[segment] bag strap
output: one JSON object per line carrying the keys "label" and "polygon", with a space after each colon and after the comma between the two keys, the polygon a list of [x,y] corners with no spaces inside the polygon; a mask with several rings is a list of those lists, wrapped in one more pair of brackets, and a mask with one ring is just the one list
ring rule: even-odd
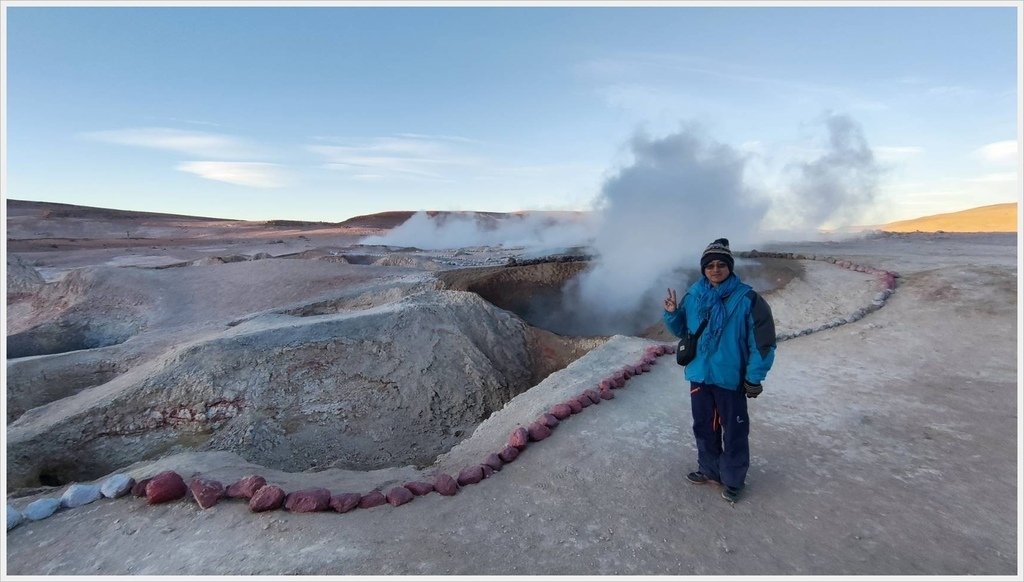
{"label": "bag strap", "polygon": [[694,338],[697,339],[701,334],[705,328],[708,322],[708,319],[705,319],[700,325],[694,334]]}

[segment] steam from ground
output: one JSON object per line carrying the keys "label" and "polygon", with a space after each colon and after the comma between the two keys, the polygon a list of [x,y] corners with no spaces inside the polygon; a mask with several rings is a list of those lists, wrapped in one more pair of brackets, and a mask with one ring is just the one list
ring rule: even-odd
{"label": "steam from ground", "polygon": [[585,245],[593,234],[593,217],[583,214],[555,213],[548,214],[542,213],[507,215],[500,219],[490,215],[472,212],[437,215],[433,217],[420,210],[405,222],[383,236],[368,237],[362,240],[362,244],[373,244],[412,247],[428,250],[450,249],[485,246],[522,247],[533,249],[562,248]]}
{"label": "steam from ground", "polygon": [[[674,287],[680,300],[688,287],[699,275],[699,258],[708,243],[720,237],[728,238],[734,251],[749,250],[765,243],[764,220],[774,202],[765,184],[748,184],[744,179],[750,156],[707,137],[693,127],[685,127],[678,132],[659,139],[639,135],[631,141],[633,162],[606,181],[597,200],[599,228],[593,244],[597,257],[594,267],[566,286],[563,298],[565,306],[578,314],[577,319],[588,321],[590,326],[638,333],[642,327],[658,321],[667,287]],[[792,208],[791,229],[802,234],[818,229],[827,220],[853,219],[873,201],[879,173],[871,151],[857,124],[846,116],[827,116],[828,145],[817,159],[788,166],[793,175],[786,201]],[[742,261],[737,262],[737,274],[743,278]],[[773,231],[773,239],[783,233]]]}
{"label": "steam from ground", "polygon": [[787,209],[793,220],[792,227],[801,230],[819,228],[829,222],[840,227],[849,226],[862,217],[863,213],[874,202],[881,170],[858,124],[848,116],[832,115],[825,120],[829,135],[828,149],[819,157],[810,161],[792,164],[789,169],[795,173],[791,187],[792,197]]}

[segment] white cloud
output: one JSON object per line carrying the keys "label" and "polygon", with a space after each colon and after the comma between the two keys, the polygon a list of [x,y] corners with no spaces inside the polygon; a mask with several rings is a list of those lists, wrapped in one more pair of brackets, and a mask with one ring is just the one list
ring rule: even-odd
{"label": "white cloud", "polygon": [[325,159],[325,167],[348,173],[350,177],[364,180],[371,175],[373,179],[394,178],[411,178],[437,180],[450,179],[449,172],[453,169],[479,166],[483,163],[481,159],[461,154],[452,145],[452,141],[465,142],[465,138],[425,136],[414,134],[403,134],[396,137],[381,137],[369,139],[355,140],[346,145],[308,145],[307,150],[320,155]]}
{"label": "white cloud", "polygon": [[146,127],[90,132],[79,134],[84,138],[114,144],[172,151],[199,157],[211,157],[232,159],[249,158],[259,155],[257,148],[240,139],[223,134],[195,131],[188,131],[159,127]]}
{"label": "white cloud", "polygon": [[287,181],[281,167],[275,164],[251,162],[189,161],[177,165],[178,170],[194,174],[206,179],[259,188],[278,188],[286,185]]}
{"label": "white cloud", "polygon": [[1018,143],[1014,140],[1006,140],[988,144],[978,149],[973,152],[974,157],[988,164],[997,165],[1016,165],[1018,161]]}

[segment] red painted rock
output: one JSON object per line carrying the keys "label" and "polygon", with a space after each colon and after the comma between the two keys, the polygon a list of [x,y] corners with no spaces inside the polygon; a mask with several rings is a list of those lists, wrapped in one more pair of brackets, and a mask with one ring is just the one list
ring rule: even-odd
{"label": "red painted rock", "polygon": [[601,389],[609,389],[613,388],[614,383],[607,379],[605,379],[600,381],[598,385],[600,390]]}
{"label": "red painted rock", "polygon": [[337,513],[346,513],[357,507],[361,499],[361,495],[357,493],[344,493],[339,495],[332,495],[329,504],[330,508],[334,509]]}
{"label": "red painted rock", "polygon": [[515,460],[518,456],[520,452],[518,448],[510,446],[508,446],[499,453],[499,458],[505,463],[509,463]]}
{"label": "red painted rock", "polygon": [[614,393],[610,390],[603,390],[599,392],[600,399],[609,400],[615,398]]}
{"label": "red painted rock", "polygon": [[458,486],[465,486],[478,483],[484,478],[484,472],[481,465],[475,465],[477,466],[468,467],[460,471],[457,480]]}
{"label": "red painted rock", "polygon": [[513,431],[508,440],[508,445],[520,448],[525,447],[528,441],[529,435],[527,429],[523,427],[518,427]]}
{"label": "red painted rock", "polygon": [[404,483],[404,487],[410,490],[414,495],[419,496],[427,494],[434,491],[434,485],[430,483],[419,481],[412,482]]}
{"label": "red painted rock", "polygon": [[882,280],[884,287],[891,290],[895,289],[896,285],[895,278],[892,273],[886,273],[882,278]]}
{"label": "red painted rock", "polygon": [[545,414],[541,418],[537,419],[542,422],[547,426],[552,429],[559,425],[559,419],[555,416],[551,414]]}
{"label": "red painted rock", "polygon": [[265,485],[254,492],[250,499],[248,504],[251,511],[256,512],[260,512],[279,509],[284,503],[286,495],[285,491],[281,487],[274,485]]}
{"label": "red painted rock", "polygon": [[628,380],[630,378],[634,375],[633,367],[631,366],[624,366],[621,371],[623,375],[624,378]]}
{"label": "red painted rock", "polygon": [[[435,477],[434,484],[434,489],[440,494],[444,496],[451,496],[457,494],[458,487],[456,480],[446,473],[440,473]],[[508,447],[514,449],[518,451],[515,447]]]}
{"label": "red painted rock", "polygon": [[482,479],[486,479],[490,477],[490,476],[494,474],[495,470],[490,467],[491,466],[485,464],[481,464],[480,467],[482,471]]}
{"label": "red painted rock", "polygon": [[576,397],[576,400],[582,408],[586,408],[593,404],[589,397],[585,394],[581,394]]}
{"label": "red painted rock", "polygon": [[206,509],[215,505],[225,495],[225,488],[223,484],[215,480],[203,478],[196,478],[191,481],[189,488],[193,497],[202,509]]}
{"label": "red painted rock", "polygon": [[593,404],[600,404],[601,399],[599,394],[596,390],[592,389],[588,389],[584,391],[585,395],[590,398]]}
{"label": "red painted rock", "polygon": [[146,497],[146,488],[148,484],[151,480],[151,478],[146,478],[136,483],[132,488],[131,492],[133,496],[138,497]]}
{"label": "red painted rock", "polygon": [[649,367],[645,370],[642,363],[635,366],[634,367],[634,375],[639,375],[647,371],[649,371]]}
{"label": "red painted rock", "polygon": [[583,407],[577,399],[573,398],[565,402],[566,405],[569,406],[572,413],[576,414],[582,411]]}
{"label": "red painted rock", "polygon": [[503,464],[504,464],[500,457],[497,453],[490,453],[485,459],[483,464],[489,466],[492,470],[496,471],[500,471]]}
{"label": "red painted rock", "polygon": [[541,422],[535,422],[530,424],[528,432],[531,440],[536,441],[540,441],[552,435],[551,429]]}
{"label": "red painted rock", "polygon": [[372,508],[383,504],[387,502],[385,495],[379,491],[375,490],[373,491],[361,496],[358,506],[361,508]]}
{"label": "red painted rock", "polygon": [[614,386],[617,388],[622,388],[625,384],[625,380],[624,376],[620,373],[616,373],[613,377]]}
{"label": "red painted rock", "polygon": [[188,488],[181,476],[173,471],[165,471],[154,476],[146,486],[146,493],[147,503],[152,504],[158,504],[183,498],[187,494]]}
{"label": "red painted rock", "polygon": [[330,491],[324,488],[313,488],[293,492],[287,495],[284,506],[289,511],[300,513],[325,511],[329,507],[331,495]]}
{"label": "red painted rock", "polygon": [[558,419],[561,420],[567,418],[572,414],[572,410],[569,405],[564,403],[559,403],[561,404],[557,404],[551,408],[550,413]]}
{"label": "red painted rock", "polygon": [[408,489],[403,486],[396,486],[389,490],[386,496],[387,502],[396,507],[404,504],[414,499],[413,493]]}
{"label": "red painted rock", "polygon": [[645,373],[650,371],[651,369],[651,364],[645,364],[647,363],[640,365],[641,373]]}
{"label": "red painted rock", "polygon": [[255,492],[267,484],[265,477],[254,475],[244,477],[227,488],[227,496],[233,498],[251,498]]}

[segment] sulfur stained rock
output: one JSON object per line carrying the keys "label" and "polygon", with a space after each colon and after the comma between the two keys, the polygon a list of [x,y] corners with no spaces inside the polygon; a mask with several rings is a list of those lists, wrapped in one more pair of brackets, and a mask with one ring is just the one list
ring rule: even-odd
{"label": "sulfur stained rock", "polygon": [[217,480],[198,477],[191,481],[189,488],[193,497],[201,509],[206,509],[217,504],[221,498],[225,495],[225,486]]}
{"label": "sulfur stained rock", "polygon": [[526,446],[529,439],[529,434],[526,428],[520,426],[513,431],[508,440],[508,445],[513,446],[518,448],[522,448]]}
{"label": "sulfur stained rock", "polygon": [[550,414],[556,417],[557,419],[562,420],[569,417],[572,413],[572,409],[568,406],[570,405],[564,403],[560,403],[553,406],[550,410]]}
{"label": "sulfur stained rock", "polygon": [[405,488],[410,490],[415,496],[421,496],[434,491],[434,486],[430,483],[419,481],[414,481],[403,484]]}
{"label": "sulfur stained rock", "polygon": [[530,424],[529,429],[529,435],[531,440],[536,441],[540,441],[545,439],[553,434],[552,433],[551,429],[541,422],[535,422]]}
{"label": "sulfur stained rock", "polygon": [[183,498],[189,489],[180,475],[173,471],[165,471],[154,476],[146,486],[146,496],[148,504],[159,504]]}
{"label": "sulfur stained rock", "polygon": [[274,485],[265,485],[256,491],[249,500],[249,507],[252,512],[260,512],[279,509],[283,505],[286,495],[284,491],[281,487]]}
{"label": "sulfur stained rock", "polygon": [[326,510],[329,506],[331,496],[330,491],[324,488],[313,488],[293,492],[287,495],[285,501],[285,508],[289,511],[298,513],[317,512]]}
{"label": "sulfur stained rock", "polygon": [[347,513],[358,506],[361,498],[361,495],[357,493],[343,493],[339,495],[332,495],[329,502],[329,507],[340,513]]}
{"label": "sulfur stained rock", "polygon": [[520,452],[518,448],[511,446],[506,446],[502,451],[498,453],[500,459],[505,463],[509,463],[515,460],[518,456]]}
{"label": "sulfur stained rock", "polygon": [[389,490],[386,496],[387,502],[396,507],[404,504],[414,499],[413,493],[408,489],[402,486],[396,486]]}
{"label": "sulfur stained rock", "polygon": [[378,490],[374,490],[362,496],[359,502],[359,508],[372,508],[383,504],[387,502],[385,495]]}
{"label": "sulfur stained rock", "polygon": [[451,496],[457,494],[458,486],[456,480],[446,473],[440,473],[435,477],[434,484],[434,489],[440,494],[444,496]]}
{"label": "sulfur stained rock", "polygon": [[484,473],[483,466],[477,464],[476,466],[468,467],[460,471],[457,480],[458,486],[465,486],[478,483],[484,478]]}
{"label": "sulfur stained rock", "polygon": [[250,475],[243,478],[228,487],[226,492],[228,497],[235,498],[251,498],[255,492],[267,484],[264,477],[256,475]]}

